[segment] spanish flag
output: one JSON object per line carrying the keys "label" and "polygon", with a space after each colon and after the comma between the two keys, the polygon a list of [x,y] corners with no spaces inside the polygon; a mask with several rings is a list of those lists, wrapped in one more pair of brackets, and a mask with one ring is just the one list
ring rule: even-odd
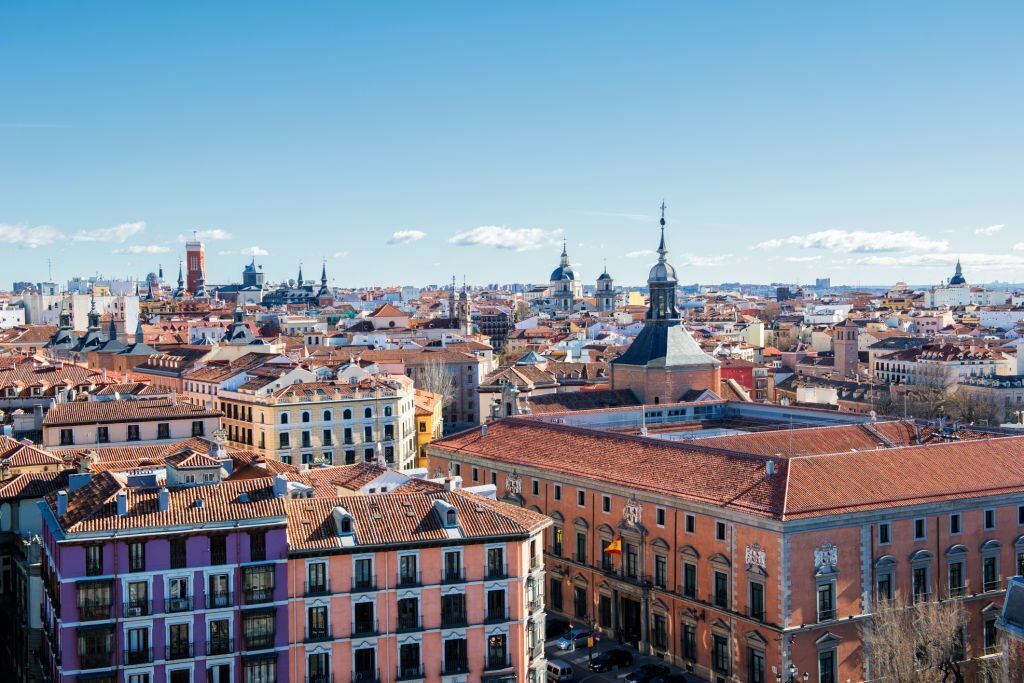
{"label": "spanish flag", "polygon": [[621,545],[621,538],[617,538],[619,539],[614,539],[611,543],[604,548],[604,552],[612,554],[621,554],[622,550]]}

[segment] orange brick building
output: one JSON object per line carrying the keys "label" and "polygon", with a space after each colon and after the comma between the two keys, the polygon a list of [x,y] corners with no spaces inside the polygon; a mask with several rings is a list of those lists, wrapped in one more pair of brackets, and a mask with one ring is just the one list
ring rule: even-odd
{"label": "orange brick building", "polygon": [[[872,421],[863,416],[733,402],[713,401],[510,418],[430,444],[431,466],[461,475],[467,483],[497,483],[500,498],[547,514],[555,524],[546,534],[547,610],[599,628],[608,637],[625,641],[714,681],[764,681],[796,671],[822,683],[871,679],[861,652],[860,631],[879,597],[903,596],[918,601],[960,596],[971,617],[965,633],[968,660],[999,649],[995,627],[1008,577],[1020,573],[1024,557],[1024,438],[960,431],[902,421]],[[614,539],[621,542],[621,554],[604,552]]]}

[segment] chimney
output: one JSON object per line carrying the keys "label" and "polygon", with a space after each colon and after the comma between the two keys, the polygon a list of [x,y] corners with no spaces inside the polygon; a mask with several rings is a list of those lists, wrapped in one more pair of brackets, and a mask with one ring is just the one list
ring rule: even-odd
{"label": "chimney", "polygon": [[284,475],[278,474],[273,479],[273,492],[275,498],[281,498],[286,497],[288,481]]}
{"label": "chimney", "polygon": [[169,508],[169,490],[165,487],[161,487],[158,492],[157,502],[158,512],[167,512]]}
{"label": "chimney", "polygon": [[120,516],[127,516],[128,512],[127,492],[124,490],[120,490],[116,496],[117,514]]}
{"label": "chimney", "polygon": [[481,436],[486,438],[487,434],[487,430],[488,428],[486,423],[481,425]]}
{"label": "chimney", "polygon": [[444,479],[444,487],[446,491],[450,491],[458,489],[461,487],[461,477],[457,476],[451,476]]}
{"label": "chimney", "polygon": [[57,516],[60,517],[66,514],[68,506],[68,492],[65,490],[61,490],[57,492]]}
{"label": "chimney", "polygon": [[176,407],[177,405],[177,394],[176,389],[172,389],[171,396],[171,405]]}
{"label": "chimney", "polygon": [[69,485],[68,491],[73,492],[90,483],[92,475],[91,472],[69,474],[68,486]]}
{"label": "chimney", "polygon": [[766,463],[766,478],[770,478],[775,474],[776,466],[775,462],[772,460],[768,460]]}

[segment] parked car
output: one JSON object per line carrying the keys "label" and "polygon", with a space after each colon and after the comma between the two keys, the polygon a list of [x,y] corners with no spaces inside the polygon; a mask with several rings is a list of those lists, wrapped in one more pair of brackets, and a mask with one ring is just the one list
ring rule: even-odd
{"label": "parked car", "polygon": [[546,614],[546,619],[545,630],[546,640],[556,640],[569,631],[572,626],[568,620]]}
{"label": "parked car", "polygon": [[606,672],[619,667],[632,665],[633,661],[633,654],[629,650],[619,649],[614,649],[605,651],[593,657],[593,661],[589,663],[587,668],[594,672]]}
{"label": "parked car", "polygon": [[593,632],[587,628],[577,626],[573,628],[559,639],[556,645],[559,650],[567,650],[572,649],[575,645],[576,647],[585,646],[588,638],[592,636]]}
{"label": "parked car", "polygon": [[668,667],[664,665],[655,663],[643,664],[625,677],[625,683],[651,683],[655,679],[662,676],[668,675],[670,671]]}

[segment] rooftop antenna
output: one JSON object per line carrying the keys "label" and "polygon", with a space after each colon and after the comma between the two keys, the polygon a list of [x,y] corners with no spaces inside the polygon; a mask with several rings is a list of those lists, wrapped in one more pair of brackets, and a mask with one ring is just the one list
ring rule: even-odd
{"label": "rooftop antenna", "polygon": [[52,281],[53,277],[52,276],[52,259],[48,258],[47,260],[48,270],[48,280]]}

